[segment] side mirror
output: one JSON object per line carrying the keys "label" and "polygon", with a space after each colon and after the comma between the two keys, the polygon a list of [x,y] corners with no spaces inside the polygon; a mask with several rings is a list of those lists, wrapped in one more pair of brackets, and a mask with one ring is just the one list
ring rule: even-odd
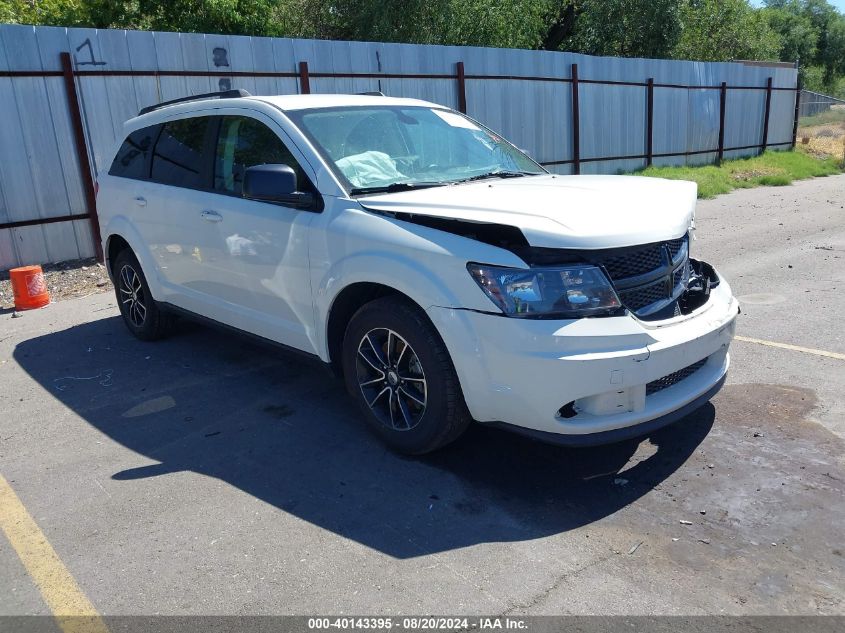
{"label": "side mirror", "polygon": [[297,176],[290,166],[282,164],[264,164],[250,167],[245,170],[242,194],[244,198],[298,207],[309,207],[315,204],[315,194],[297,191]]}

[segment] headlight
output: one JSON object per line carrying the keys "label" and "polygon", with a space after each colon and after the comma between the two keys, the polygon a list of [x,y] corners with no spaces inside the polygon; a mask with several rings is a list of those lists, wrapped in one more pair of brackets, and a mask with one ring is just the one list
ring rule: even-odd
{"label": "headlight", "polygon": [[549,317],[574,318],[615,312],[621,308],[621,304],[611,284],[600,268],[590,265],[575,265],[556,267],[528,269],[508,268],[469,263],[466,268],[488,297],[508,316],[528,318]]}

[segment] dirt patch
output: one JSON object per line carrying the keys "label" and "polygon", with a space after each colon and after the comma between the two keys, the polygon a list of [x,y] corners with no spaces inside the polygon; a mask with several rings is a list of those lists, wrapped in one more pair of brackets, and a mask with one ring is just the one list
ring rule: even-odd
{"label": "dirt patch", "polygon": [[798,133],[798,141],[809,154],[817,158],[823,159],[833,157],[845,160],[845,123],[812,126],[799,128]]}
{"label": "dirt patch", "polygon": [[783,172],[781,170],[761,169],[751,169],[753,170],[737,171],[732,173],[732,179],[739,181],[749,181],[753,179],[766,176],[777,175]]}
{"label": "dirt patch", "polygon": [[[112,285],[104,266],[93,258],[89,259],[75,260],[54,264],[47,264],[42,266],[50,295],[53,301],[59,301],[65,299],[112,291]],[[14,307],[14,297],[8,271],[0,271],[0,309],[10,309]]]}

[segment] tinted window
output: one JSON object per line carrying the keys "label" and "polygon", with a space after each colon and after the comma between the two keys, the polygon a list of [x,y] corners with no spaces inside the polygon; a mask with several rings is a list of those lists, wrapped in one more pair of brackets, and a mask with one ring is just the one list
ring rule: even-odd
{"label": "tinted window", "polygon": [[203,186],[202,175],[203,167],[202,152],[210,117],[197,117],[168,122],[164,126],[154,151],[152,163],[152,179],[159,183],[189,188],[198,188]]}
{"label": "tinted window", "polygon": [[233,116],[221,117],[221,125],[217,144],[214,177],[214,189],[240,195],[242,190],[244,172],[248,167],[264,164],[283,164],[291,166],[297,174],[298,188],[303,191],[309,191],[313,188],[292,154],[276,134],[264,124],[252,118]]}
{"label": "tinted window", "polygon": [[131,133],[122,144],[109,170],[109,175],[140,179],[149,177],[149,157],[160,126],[156,125],[140,129]]}

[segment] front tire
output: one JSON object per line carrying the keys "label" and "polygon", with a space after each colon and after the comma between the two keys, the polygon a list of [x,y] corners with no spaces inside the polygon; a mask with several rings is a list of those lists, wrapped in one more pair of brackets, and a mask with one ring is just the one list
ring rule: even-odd
{"label": "front tire", "polygon": [[112,267],[117,302],[125,324],[132,334],[140,340],[151,341],[164,337],[171,329],[172,317],[161,309],[153,298],[139,262],[132,251],[127,249],[120,252],[115,259]]}
{"label": "front tire", "polygon": [[437,449],[457,439],[465,430],[471,421],[449,353],[437,332],[420,309],[399,297],[392,296],[379,299],[365,305],[350,320],[343,342],[343,365],[345,382],[349,393],[356,399],[370,429],[394,450],[407,454],[423,454]]}

